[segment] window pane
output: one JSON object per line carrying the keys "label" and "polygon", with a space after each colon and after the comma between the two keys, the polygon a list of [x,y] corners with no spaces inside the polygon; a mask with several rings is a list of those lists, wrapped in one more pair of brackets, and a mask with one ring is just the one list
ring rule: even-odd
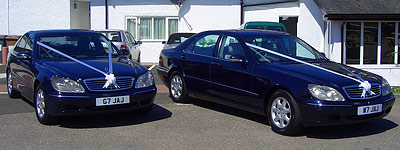
{"label": "window pane", "polygon": [[376,22],[365,22],[364,25],[364,64],[377,64],[377,55],[378,37],[378,23]]}
{"label": "window pane", "polygon": [[242,47],[238,41],[234,37],[228,36],[224,39],[224,40],[223,44],[220,51],[219,50],[218,58],[226,59],[230,59],[232,55],[233,56],[244,56],[244,51]]}
{"label": "window pane", "polygon": [[219,35],[208,35],[202,38],[197,41],[196,42],[193,51],[193,53],[205,55],[210,56],[212,56],[213,52],[214,52],[215,46],[217,42]]}
{"label": "window pane", "polygon": [[168,37],[169,36],[174,33],[177,33],[178,31],[178,19],[169,19],[168,22],[168,26],[169,24],[168,29],[168,35],[169,33]]}
{"label": "window pane", "polygon": [[139,39],[152,39],[152,19],[150,18],[141,18],[140,21],[140,26],[139,26],[140,28]]}
{"label": "window pane", "polygon": [[359,64],[360,60],[360,40],[361,32],[360,27],[361,29],[361,23],[357,22],[350,22],[346,23],[346,63],[349,64]]}
{"label": "window pane", "polygon": [[382,35],[381,33],[382,37],[381,42],[382,42],[381,53],[382,56],[381,61],[382,64],[394,64],[394,58],[395,52],[394,54],[395,42],[395,23],[383,22],[382,23],[381,29]]}
{"label": "window pane", "polygon": [[154,39],[165,39],[165,19],[163,18],[154,18]]}
{"label": "window pane", "polygon": [[135,37],[136,35],[136,19],[128,19],[127,24],[127,28],[128,32],[132,33]]}

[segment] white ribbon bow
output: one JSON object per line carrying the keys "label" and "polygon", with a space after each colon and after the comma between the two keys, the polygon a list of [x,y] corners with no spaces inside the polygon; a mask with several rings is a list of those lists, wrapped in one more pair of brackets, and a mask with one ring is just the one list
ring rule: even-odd
{"label": "white ribbon bow", "polygon": [[371,89],[371,85],[368,81],[364,81],[360,83],[359,87],[363,87],[363,91],[361,97],[365,98],[367,95],[366,96],[367,92],[369,95],[375,95],[375,94]]}
{"label": "white ribbon bow", "polygon": [[114,74],[108,74],[110,75],[106,75],[105,79],[107,80],[104,86],[103,87],[103,88],[107,88],[109,85],[113,84],[115,88],[119,88],[119,87],[116,83],[116,77],[115,79]]}

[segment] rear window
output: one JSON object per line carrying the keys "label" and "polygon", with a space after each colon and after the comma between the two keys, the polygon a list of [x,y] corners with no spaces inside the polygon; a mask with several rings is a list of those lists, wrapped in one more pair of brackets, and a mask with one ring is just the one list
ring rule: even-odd
{"label": "rear window", "polygon": [[121,36],[120,32],[116,31],[99,31],[99,33],[101,33],[107,37],[109,39],[114,42],[122,42],[121,37]]}
{"label": "rear window", "polygon": [[283,28],[279,26],[267,26],[267,30],[271,30],[276,31],[283,32]]}
{"label": "rear window", "polygon": [[249,25],[245,28],[248,29],[264,29],[263,26]]}

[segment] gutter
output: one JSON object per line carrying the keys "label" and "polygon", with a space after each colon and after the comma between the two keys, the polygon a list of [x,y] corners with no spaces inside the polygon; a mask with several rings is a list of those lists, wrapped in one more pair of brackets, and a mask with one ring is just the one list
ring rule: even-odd
{"label": "gutter", "polygon": [[105,29],[108,29],[109,24],[108,23],[108,0],[105,0]]}

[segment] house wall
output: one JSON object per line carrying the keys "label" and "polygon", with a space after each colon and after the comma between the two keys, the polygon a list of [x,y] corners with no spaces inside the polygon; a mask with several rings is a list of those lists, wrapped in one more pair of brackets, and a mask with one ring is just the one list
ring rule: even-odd
{"label": "house wall", "polygon": [[314,1],[308,0],[299,0],[300,3],[299,10],[298,26],[297,27],[298,31],[297,36],[299,37],[315,48],[320,52],[324,52],[324,29],[323,14],[319,7],[318,7]]}
{"label": "house wall", "polygon": [[266,5],[256,6],[244,7],[244,22],[253,21],[262,21],[279,22],[279,17],[282,16],[299,16],[299,3],[297,2],[293,2],[289,3],[283,3]]}
{"label": "house wall", "polygon": [[[69,0],[71,1],[70,6],[70,13],[71,11],[70,18],[70,28],[73,29],[90,29],[90,21],[89,10],[90,4],[87,2],[74,2],[74,0]],[[76,9],[75,7],[74,5],[76,5]]]}
{"label": "house wall", "polygon": [[[137,0],[133,1],[129,0],[108,0],[109,18],[109,29],[126,29],[126,17],[153,17],[157,16],[178,17],[179,19],[178,32],[193,32],[195,33],[207,30],[224,29],[235,29],[240,27],[240,1],[236,0],[221,0],[217,1],[213,0],[204,0],[200,1],[196,0],[186,0],[180,8],[169,1],[171,0],[154,0],[150,1],[146,0]],[[160,43],[165,40],[142,40],[143,43],[140,48],[141,50],[141,61],[145,63],[154,63],[158,62],[159,53],[164,45]],[[105,13],[104,0],[91,0],[91,29],[105,29]]]}
{"label": "house wall", "polygon": [[7,35],[8,33],[8,1],[10,0],[0,0],[0,5],[1,3],[0,8],[0,34],[2,34]]}
{"label": "house wall", "polygon": [[[17,35],[21,35],[28,31],[32,30],[53,29],[70,29],[70,0],[1,0],[2,4],[6,4],[0,6],[2,10],[1,12],[0,34]],[[9,14],[9,19],[3,19],[8,17]],[[8,11],[3,11],[6,10],[8,6]],[[10,4],[7,6],[7,2]],[[7,31],[9,27],[9,32]]]}

